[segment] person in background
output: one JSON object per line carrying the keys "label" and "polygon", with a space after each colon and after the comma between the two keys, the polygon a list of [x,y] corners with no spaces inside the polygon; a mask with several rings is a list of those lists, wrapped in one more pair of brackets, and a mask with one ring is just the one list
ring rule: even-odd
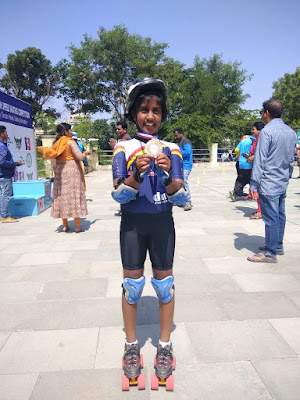
{"label": "person in background", "polygon": [[183,209],[186,211],[192,210],[192,206],[191,195],[188,183],[188,178],[193,166],[193,150],[191,141],[185,137],[182,129],[181,128],[177,128],[174,130],[174,134],[175,140],[180,148],[182,154],[183,160],[183,165],[184,179],[185,187],[187,191],[188,195],[187,196],[187,202]]}
{"label": "person in background", "polygon": [[239,157],[238,176],[235,182],[234,190],[229,192],[230,197],[232,201],[236,201],[241,199],[245,199],[247,196],[247,194],[243,192],[245,185],[250,183],[251,172],[252,168],[252,163],[247,163],[247,159],[250,155],[250,149],[255,139],[254,135],[246,135],[240,142],[236,149],[236,154],[238,149]]}
{"label": "person in background", "polygon": [[[260,131],[264,128],[264,123],[259,121],[254,123],[251,131],[255,138],[255,140],[252,145],[250,149],[250,157],[248,157],[247,162],[249,163],[253,163],[254,157],[255,152],[259,135]],[[259,196],[257,190],[252,193],[250,197],[257,200],[258,207],[257,212],[253,213],[250,217],[250,219],[260,219],[262,218],[261,213],[261,209],[259,200]]]}
{"label": "person in background", "polygon": [[78,162],[83,160],[91,153],[88,151],[81,152],[72,137],[71,125],[66,123],[57,124],[57,135],[56,140],[51,148],[42,147],[38,147],[38,151],[42,153],[44,159],[55,159],[54,172],[55,176],[53,190],[53,194],[51,214],[52,218],[62,218],[63,227],[62,232],[69,232],[68,218],[74,218],[75,224],[75,234],[83,231],[81,226],[80,217],[87,215],[87,207],[85,193],[85,181],[81,163]]}
{"label": "person in background", "polygon": [[12,179],[14,175],[15,168],[24,164],[24,162],[20,160],[18,161],[14,161],[11,153],[6,144],[8,136],[6,127],[1,125],[0,128],[0,221],[3,223],[14,223],[19,221],[8,214],[8,206],[10,198],[12,194]]}
{"label": "person in background", "polygon": [[[84,146],[80,138],[79,138],[77,133],[73,131],[72,134],[72,139],[74,139],[78,146],[81,152],[83,153],[85,150]],[[84,169],[86,175],[88,172],[88,165],[87,156],[83,161]]]}
{"label": "person in background", "polygon": [[281,118],[282,112],[282,104],[274,98],[264,102],[261,114],[265,127],[261,130],[255,153],[252,176],[250,186],[252,192],[257,190],[259,195],[262,217],[265,224],[265,246],[260,247],[261,252],[247,258],[250,262],[277,263],[277,255],[284,255],[283,242],[286,221],[285,210],[285,206],[286,190],[293,171],[294,160],[294,156],[297,140],[296,134],[289,126],[285,124]]}
{"label": "person in background", "polygon": [[118,121],[116,124],[116,132],[118,139],[119,140],[117,140],[113,138],[110,139],[109,143],[112,149],[113,149],[118,142],[122,141],[131,140],[131,136],[127,133],[127,129],[128,127],[126,121]]}
{"label": "person in background", "polygon": [[297,178],[300,179],[300,145],[297,145],[296,147],[295,154],[297,163],[299,170],[299,174]]}
{"label": "person in background", "polygon": [[[118,141],[113,138],[111,138],[109,143],[112,148],[113,149],[118,142],[130,140],[132,139],[130,135],[127,132],[127,127],[128,129],[127,122],[125,121],[118,121],[116,124],[116,133],[118,137]],[[121,210],[119,209],[115,214],[115,216],[121,216]]]}

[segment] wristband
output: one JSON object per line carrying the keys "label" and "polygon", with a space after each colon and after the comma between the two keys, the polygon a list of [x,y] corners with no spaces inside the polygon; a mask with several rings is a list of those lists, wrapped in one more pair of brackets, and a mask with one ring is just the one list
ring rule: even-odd
{"label": "wristband", "polygon": [[171,183],[173,179],[173,174],[172,176],[171,169],[168,174],[168,178],[164,181],[164,186],[166,187]]}
{"label": "wristband", "polygon": [[126,178],[119,178],[116,185],[114,187],[115,191],[123,182],[124,184],[124,182]]}
{"label": "wristband", "polygon": [[137,167],[136,168],[136,164],[134,164],[133,169],[132,176],[136,182],[141,183],[143,182],[144,178],[145,177],[142,177]]}

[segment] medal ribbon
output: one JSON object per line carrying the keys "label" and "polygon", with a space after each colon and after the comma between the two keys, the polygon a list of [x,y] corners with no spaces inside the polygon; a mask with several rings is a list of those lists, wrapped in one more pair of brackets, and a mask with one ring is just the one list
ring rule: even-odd
{"label": "medal ribbon", "polygon": [[138,132],[137,135],[137,137],[148,140],[154,139],[158,139],[158,137],[156,136],[141,132]]}

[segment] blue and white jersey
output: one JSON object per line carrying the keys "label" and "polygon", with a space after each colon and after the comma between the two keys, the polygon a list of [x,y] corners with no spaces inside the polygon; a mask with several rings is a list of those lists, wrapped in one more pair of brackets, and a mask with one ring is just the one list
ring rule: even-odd
{"label": "blue and white jersey", "polygon": [[[172,210],[172,204],[168,201],[166,187],[162,184],[155,171],[154,161],[150,163],[150,171],[138,188],[138,192],[135,199],[126,204],[121,205],[121,212],[155,214]],[[138,156],[146,153],[145,149],[145,145],[149,139],[145,139],[146,134],[139,134],[134,139],[117,143],[114,149],[113,156],[113,179],[126,178],[132,174],[133,168],[135,161]],[[160,141],[163,147],[163,152],[170,157],[172,164],[171,169],[174,179],[179,179],[183,180],[183,169],[182,156],[179,147],[175,144],[164,141]],[[154,138],[154,136],[149,138]]]}

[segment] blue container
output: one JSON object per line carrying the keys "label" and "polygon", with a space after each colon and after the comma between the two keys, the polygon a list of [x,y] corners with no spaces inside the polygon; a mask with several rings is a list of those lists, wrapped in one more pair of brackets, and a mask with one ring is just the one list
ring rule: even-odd
{"label": "blue container", "polygon": [[28,216],[34,216],[38,215],[45,210],[51,206],[51,196],[37,196],[31,195],[29,196],[20,196],[16,197],[14,196],[10,198],[8,211],[10,215],[19,217]]}
{"label": "blue container", "polygon": [[13,182],[13,193],[14,197],[27,196],[51,196],[51,184],[50,179],[41,179],[39,180],[32,180]]}

